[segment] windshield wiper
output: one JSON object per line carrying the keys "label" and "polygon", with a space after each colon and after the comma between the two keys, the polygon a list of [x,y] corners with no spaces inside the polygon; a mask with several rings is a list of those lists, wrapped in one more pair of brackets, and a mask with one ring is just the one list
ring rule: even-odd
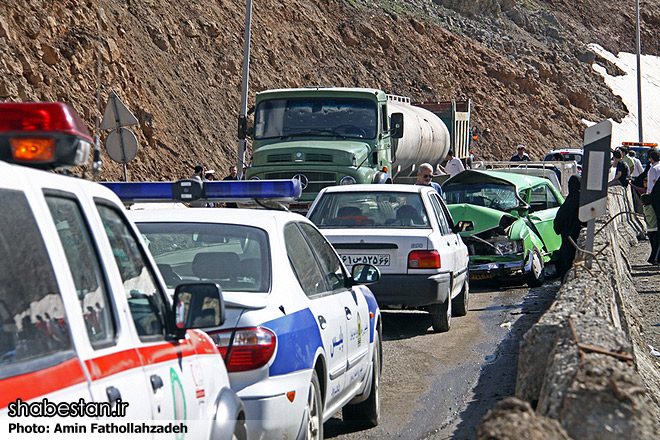
{"label": "windshield wiper", "polygon": [[306,131],[297,133],[293,133],[279,136],[279,139],[283,139],[293,137],[301,137],[326,133],[335,136],[341,137],[343,139],[347,139],[346,135],[340,133],[333,129],[313,129]]}

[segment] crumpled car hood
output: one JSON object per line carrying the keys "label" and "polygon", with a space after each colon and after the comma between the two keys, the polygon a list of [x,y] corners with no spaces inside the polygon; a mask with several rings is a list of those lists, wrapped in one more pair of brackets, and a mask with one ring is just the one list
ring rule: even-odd
{"label": "crumpled car hood", "polygon": [[474,224],[474,230],[460,233],[463,236],[474,235],[500,226],[505,228],[517,221],[519,218],[513,215],[491,208],[475,205],[463,203],[464,204],[453,204],[447,206],[452,216],[454,223],[461,221],[472,221]]}

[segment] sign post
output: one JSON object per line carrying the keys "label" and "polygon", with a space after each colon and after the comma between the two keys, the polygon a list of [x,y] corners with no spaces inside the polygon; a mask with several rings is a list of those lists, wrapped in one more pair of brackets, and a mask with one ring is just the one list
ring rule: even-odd
{"label": "sign post", "polygon": [[106,130],[117,130],[110,133],[106,139],[106,150],[111,159],[119,163],[123,164],[124,176],[124,180],[127,181],[127,171],[126,164],[135,158],[138,150],[138,144],[137,139],[131,131],[122,127],[139,124],[137,119],[119,98],[115,92],[111,92],[106,106],[101,125],[101,129]]}
{"label": "sign post", "polygon": [[[586,248],[587,252],[593,252],[593,248],[595,229],[595,219],[607,211],[607,200],[608,178],[611,162],[611,139],[612,125],[610,121],[604,121],[585,129],[582,175],[578,217],[580,221],[587,223],[587,235]],[[591,268],[591,260],[587,259],[587,267]]]}

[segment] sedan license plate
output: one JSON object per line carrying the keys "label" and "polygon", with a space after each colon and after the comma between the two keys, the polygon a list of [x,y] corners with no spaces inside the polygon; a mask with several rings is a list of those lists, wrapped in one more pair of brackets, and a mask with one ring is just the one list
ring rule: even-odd
{"label": "sedan license plate", "polygon": [[371,264],[375,266],[390,266],[390,255],[386,254],[379,254],[375,255],[365,254],[358,255],[341,255],[342,260],[346,266],[352,266],[356,264]]}

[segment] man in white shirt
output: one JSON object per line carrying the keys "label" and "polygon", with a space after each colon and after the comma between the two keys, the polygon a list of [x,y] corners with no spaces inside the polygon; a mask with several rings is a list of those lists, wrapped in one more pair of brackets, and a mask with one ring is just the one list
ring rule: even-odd
{"label": "man in white shirt", "polygon": [[636,156],[636,155],[635,151],[631,150],[628,153],[633,162],[633,168],[631,171],[631,177],[634,178],[640,175],[644,170],[644,168],[640,160]]}
{"label": "man in white shirt", "polygon": [[464,166],[460,159],[454,157],[454,152],[450,149],[447,154],[447,162],[444,168],[440,165],[438,165],[438,169],[446,174],[450,175],[450,178],[465,170]]}

